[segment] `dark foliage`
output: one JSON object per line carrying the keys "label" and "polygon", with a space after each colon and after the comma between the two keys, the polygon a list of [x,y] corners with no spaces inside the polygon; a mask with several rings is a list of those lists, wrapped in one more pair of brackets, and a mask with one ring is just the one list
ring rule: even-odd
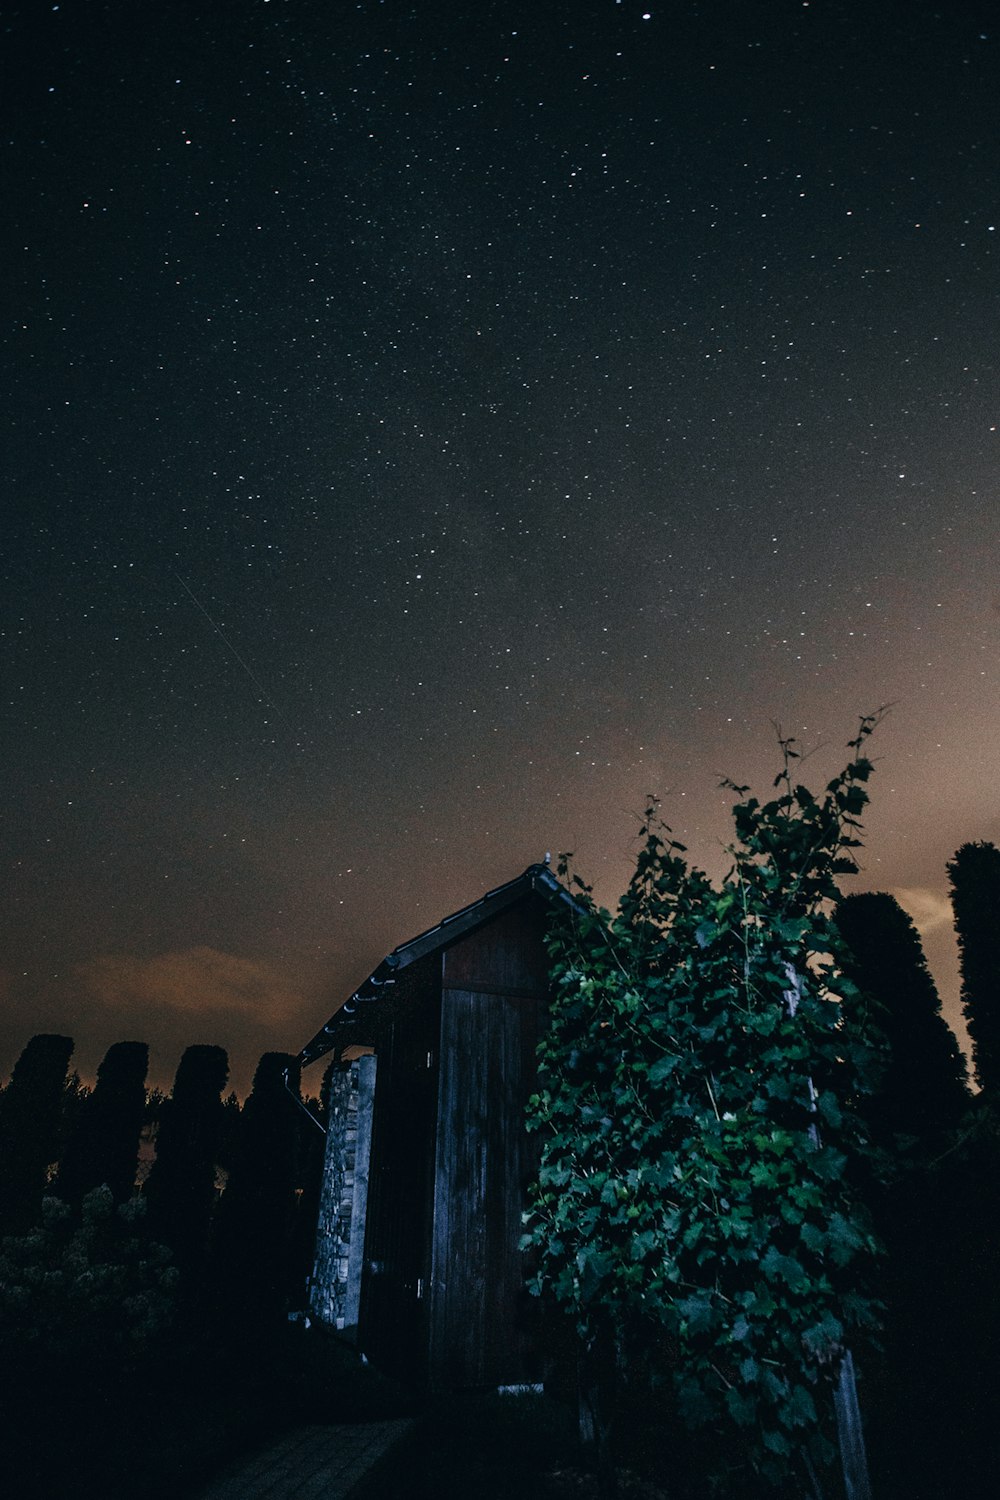
{"label": "dark foliage", "polygon": [[77,1130],[84,1107],[92,1092],[92,1087],[82,1082],[78,1073],[74,1070],[68,1073],[63,1086],[59,1123],[53,1161],[63,1162],[66,1146]]}
{"label": "dark foliage", "polygon": [[961,846],[948,868],[960,957],[963,1009],[972,1043],[975,1074],[981,1087],[993,1093],[1000,1092],[1000,850],[990,843],[978,842]]}
{"label": "dark foliage", "polygon": [[851,978],[876,1001],[889,1046],[889,1062],[880,1092],[866,1103],[866,1113],[882,1148],[889,1179],[868,1184],[871,1207],[886,1253],[881,1267],[880,1292],[886,1310],[880,1352],[868,1356],[864,1393],[877,1493],[927,1500],[944,1493],[987,1493],[1000,1456],[989,1406],[996,1383],[1000,1303],[994,1271],[997,1257],[1000,1165],[986,1101],[969,1097],[956,1044],[939,1013],[938,999],[911,922],[888,894],[849,897],[839,905],[836,920],[852,957]]}
{"label": "dark foliage", "polygon": [[870,1283],[878,1246],[854,1183],[871,1153],[855,1104],[875,1086],[880,1048],[856,989],[836,965],[840,944],[829,915],[838,875],[850,872],[872,764],[863,752],[878,715],[863,719],[849,763],[818,798],[793,780],[794,742],[779,740],[785,764],[774,782],[780,794],[764,804],[737,786],[731,868],[719,888],[683,859],[684,850],[649,806],[633,876],[614,916],[596,907],[585,883],[575,876],[576,909],[560,911],[549,932],[553,996],[549,1026],[539,1046],[539,1091],[529,1103],[528,1126],[543,1129],[541,1162],[523,1244],[539,1256],[534,1288],[572,1316],[584,1353],[581,1376],[601,1466],[614,1404],[614,1377],[634,1363],[634,1348],[659,1349],[658,1378],[672,1381],[680,1417],[693,1432],[711,1433],[716,1481],[786,1496],[834,1462],[832,1384],[845,1349],[865,1338],[878,1318]]}
{"label": "dark foliage", "polygon": [[916,1163],[911,1157],[873,1206],[886,1251],[881,1288],[886,1310],[880,1355],[868,1355],[862,1397],[871,1442],[876,1495],[936,1500],[943,1495],[988,1495],[1000,1465],[1000,1430],[995,1420],[995,1394],[1000,1376],[1000,1282],[995,1274],[1000,1257],[1000,1142],[980,1095],[953,1141],[938,1157]]}
{"label": "dark foliage", "polygon": [[125,1041],[111,1045],[98,1070],[95,1088],[80,1104],[76,1124],[65,1149],[54,1190],[57,1197],[76,1204],[93,1188],[106,1184],[116,1202],[123,1203],[135,1192],[139,1138],[146,1112],[145,1078],[148,1066],[148,1045],[141,1042]]}
{"label": "dark foliage", "polygon": [[862,1106],[880,1144],[891,1148],[895,1136],[904,1135],[935,1147],[943,1133],[957,1126],[970,1104],[963,1059],[957,1041],[941,1014],[939,997],[924,958],[919,937],[910,917],[890,894],[866,893],[845,897],[836,910],[836,924],[849,949],[841,962],[854,984],[877,1004],[876,1019],[888,1043],[885,1071],[877,1091]]}
{"label": "dark foliage", "polygon": [[228,1076],[228,1058],[223,1048],[206,1045],[189,1046],[180,1060],[170,1099],[161,1104],[156,1157],[145,1187],[152,1235],[170,1246],[183,1279],[184,1292],[189,1302],[197,1300],[206,1264],[211,1216],[216,1197],[216,1152],[224,1113],[220,1094]]}
{"label": "dark foliage", "polygon": [[240,1118],[240,1128],[229,1180],[221,1202],[213,1250],[211,1275],[213,1311],[224,1328],[245,1330],[248,1336],[283,1319],[289,1294],[288,1254],[294,1219],[299,1128],[297,1102],[299,1078],[297,1059],[284,1053],[268,1053],[262,1056]]}
{"label": "dark foliage", "polygon": [[80,1384],[132,1371],[173,1321],[175,1276],[168,1249],[151,1241],[145,1230],[144,1202],[138,1197],[116,1207],[109,1186],[103,1184],[87,1193],[77,1213],[60,1198],[44,1197],[39,1220],[25,1235],[5,1237],[0,1243],[0,1332],[5,1352],[5,1369],[21,1381],[40,1383],[51,1389],[57,1380]]}
{"label": "dark foliage", "polygon": [[0,1101],[0,1233],[19,1233],[28,1228],[35,1218],[58,1147],[67,1068],[73,1049],[73,1039],[55,1034],[38,1034],[29,1041],[13,1070],[12,1078]]}

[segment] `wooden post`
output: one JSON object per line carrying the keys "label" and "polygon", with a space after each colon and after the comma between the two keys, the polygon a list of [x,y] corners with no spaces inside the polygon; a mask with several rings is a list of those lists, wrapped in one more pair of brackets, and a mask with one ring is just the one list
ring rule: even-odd
{"label": "wooden post", "polygon": [[[834,1402],[846,1500],[871,1500],[871,1491],[852,1354],[848,1349],[842,1358],[834,1391]],[[785,968],[790,987],[783,995],[790,1015],[794,1018],[801,995],[801,979],[792,964],[786,963]],[[808,1080],[810,1114],[815,1115],[817,1109],[815,1088],[811,1076]],[[808,1127],[813,1148],[819,1150],[821,1138],[815,1122]]]}
{"label": "wooden post", "polygon": [[607,1329],[601,1329],[588,1340],[580,1340],[577,1353],[578,1432],[582,1446],[593,1455],[600,1500],[615,1500],[618,1495],[617,1476],[611,1446],[611,1425],[614,1400],[615,1370],[615,1348]]}
{"label": "wooden post", "polygon": [[871,1491],[852,1354],[848,1349],[842,1359],[834,1392],[834,1398],[846,1500],[871,1500]]}

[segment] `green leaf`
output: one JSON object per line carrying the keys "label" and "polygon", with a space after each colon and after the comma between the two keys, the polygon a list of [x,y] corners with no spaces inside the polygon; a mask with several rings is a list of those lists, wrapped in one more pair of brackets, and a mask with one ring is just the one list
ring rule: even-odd
{"label": "green leaf", "polygon": [[680,1056],[675,1054],[666,1054],[660,1058],[649,1067],[647,1078],[651,1084],[656,1085],[669,1078],[681,1062]]}
{"label": "green leaf", "polygon": [[579,1282],[580,1294],[584,1301],[592,1301],[598,1289],[612,1271],[614,1263],[609,1255],[593,1247],[589,1247],[579,1252],[576,1257],[576,1263],[579,1273]]}

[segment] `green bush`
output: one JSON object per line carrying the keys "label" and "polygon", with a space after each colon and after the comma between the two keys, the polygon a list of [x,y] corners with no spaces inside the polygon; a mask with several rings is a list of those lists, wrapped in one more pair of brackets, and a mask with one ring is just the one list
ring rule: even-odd
{"label": "green bush", "polygon": [[20,1382],[37,1373],[49,1382],[56,1370],[77,1381],[85,1374],[88,1381],[112,1372],[126,1373],[147,1357],[173,1321],[176,1273],[167,1250],[144,1234],[145,1205],[138,1197],[116,1208],[109,1188],[99,1186],[84,1197],[79,1219],[65,1202],[49,1196],[43,1200],[41,1222],[28,1233],[0,1240],[0,1340],[5,1345],[7,1374]]}

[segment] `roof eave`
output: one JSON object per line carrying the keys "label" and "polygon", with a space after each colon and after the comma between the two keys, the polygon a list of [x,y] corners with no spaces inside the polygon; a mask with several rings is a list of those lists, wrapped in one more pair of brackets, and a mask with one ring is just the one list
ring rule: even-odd
{"label": "roof eave", "polygon": [[339,1034],[356,1025],[358,1008],[379,999],[387,987],[393,984],[398,973],[428,954],[445,947],[532,892],[577,906],[573,896],[556,878],[546,864],[533,864],[517,877],[493,890],[390,952],[301,1051],[298,1059],[301,1066],[309,1065],[335,1048]]}

